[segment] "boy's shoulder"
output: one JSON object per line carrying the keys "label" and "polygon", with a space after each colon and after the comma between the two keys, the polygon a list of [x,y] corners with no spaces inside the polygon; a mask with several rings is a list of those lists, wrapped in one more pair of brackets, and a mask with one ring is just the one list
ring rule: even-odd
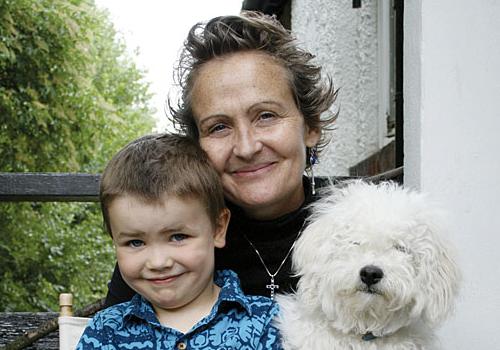
{"label": "boy's shoulder", "polygon": [[157,324],[158,322],[154,312],[149,303],[140,295],[136,294],[130,301],[114,305],[102,310],[95,314],[92,320],[89,324],[90,327],[96,329],[102,329],[107,328],[108,331],[117,330],[125,328],[131,325],[127,321],[139,318],[151,323]]}
{"label": "boy's shoulder", "polygon": [[76,349],[78,350],[97,349],[115,349],[118,343],[120,348],[124,347],[131,349],[140,344],[140,348],[152,348],[153,344],[150,338],[150,332],[149,323],[141,322],[136,322],[137,317],[142,318],[141,311],[142,313],[142,299],[138,294],[130,301],[115,305],[102,310],[95,315],[88,324],[81,337]]}
{"label": "boy's shoulder", "polygon": [[93,327],[100,328],[109,327],[113,329],[117,329],[122,327],[124,318],[132,312],[133,306],[132,301],[126,302],[114,305],[102,310],[95,314],[92,320]]}

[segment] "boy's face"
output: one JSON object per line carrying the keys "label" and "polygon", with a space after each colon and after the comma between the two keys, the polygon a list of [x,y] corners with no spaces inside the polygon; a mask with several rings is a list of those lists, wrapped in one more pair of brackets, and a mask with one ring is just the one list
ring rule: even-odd
{"label": "boy's face", "polygon": [[222,248],[225,244],[225,237],[229,214],[227,210],[221,213],[218,226],[214,229],[206,211],[198,199],[167,196],[159,203],[147,203],[133,196],[123,195],[112,201],[109,207],[110,224],[118,262],[122,276],[129,286],[152,303],[157,313],[164,309],[182,308],[193,301],[200,302],[213,297],[214,247]]}

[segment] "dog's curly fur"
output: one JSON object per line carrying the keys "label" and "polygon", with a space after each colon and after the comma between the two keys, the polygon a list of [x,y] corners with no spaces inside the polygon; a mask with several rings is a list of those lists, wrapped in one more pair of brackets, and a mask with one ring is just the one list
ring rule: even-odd
{"label": "dog's curly fur", "polygon": [[370,184],[355,180],[340,187],[332,187],[322,200],[313,205],[309,224],[300,237],[292,255],[295,272],[301,277],[295,294],[277,296],[282,312],[277,323],[282,332],[284,348],[296,350],[305,349],[399,349],[429,349],[437,346],[432,330],[443,321],[451,310],[458,287],[460,275],[449,244],[444,242],[442,235],[445,228],[440,210],[422,194],[404,189],[393,183]]}

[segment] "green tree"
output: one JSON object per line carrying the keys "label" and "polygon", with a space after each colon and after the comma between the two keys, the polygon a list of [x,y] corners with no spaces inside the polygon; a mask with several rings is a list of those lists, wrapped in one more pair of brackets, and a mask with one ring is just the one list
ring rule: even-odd
{"label": "green tree", "polygon": [[[126,143],[140,135],[151,132],[153,125],[152,110],[149,106],[150,96],[143,72],[138,69],[117,36],[106,13],[96,8],[94,1],[76,0],[0,0],[0,172],[100,172],[109,158]],[[63,291],[73,291],[79,304],[85,304],[105,295],[107,280],[115,262],[110,239],[103,232],[99,206],[95,203],[1,203],[0,210],[0,310],[13,310],[28,311],[57,309],[57,295]]]}

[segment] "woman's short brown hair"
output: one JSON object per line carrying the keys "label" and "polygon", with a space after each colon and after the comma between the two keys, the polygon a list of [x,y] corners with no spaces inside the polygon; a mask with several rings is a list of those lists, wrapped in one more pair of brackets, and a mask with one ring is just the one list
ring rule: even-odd
{"label": "woman's short brown hair", "polygon": [[128,144],[115,155],[107,165],[101,177],[100,186],[100,200],[104,221],[107,231],[111,235],[109,216],[109,207],[114,199],[123,195],[130,195],[141,199],[148,203],[160,202],[165,194],[199,199],[205,208],[214,228],[218,221],[219,216],[225,205],[220,177],[210,163],[206,154],[195,140],[182,135],[170,134],[159,134],[157,135],[146,135]]}
{"label": "woman's short brown hair", "polygon": [[321,77],[321,68],[311,63],[314,56],[310,53],[298,47],[295,37],[288,31],[273,17],[255,12],[244,12],[239,16],[223,16],[214,18],[206,23],[198,23],[191,28],[180,55],[176,70],[177,74],[176,79],[182,90],[181,97],[175,107],[169,100],[169,105],[172,116],[172,120],[177,129],[196,139],[199,137],[197,126],[193,116],[191,102],[191,93],[198,71],[203,64],[214,58],[234,53],[254,50],[265,53],[278,60],[289,72],[290,85],[297,105],[309,127],[321,131],[322,136],[318,146],[320,150],[328,143],[323,132],[336,120],[336,113],[322,119],[321,114],[329,109],[336,99],[337,93],[330,78],[323,81]]}

